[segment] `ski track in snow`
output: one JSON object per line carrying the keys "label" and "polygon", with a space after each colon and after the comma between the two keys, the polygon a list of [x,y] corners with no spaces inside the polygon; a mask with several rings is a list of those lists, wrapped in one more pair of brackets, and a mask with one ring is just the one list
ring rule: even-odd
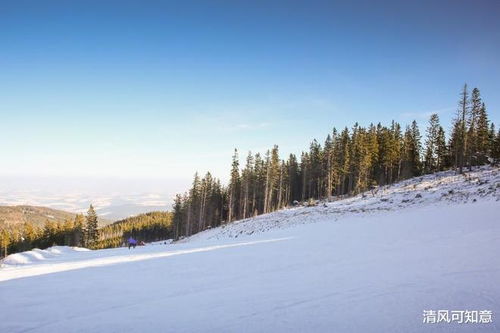
{"label": "ski track in snow", "polygon": [[[59,262],[52,261],[51,263],[35,265],[21,269],[12,268],[9,270],[8,266],[19,266],[17,265],[5,265],[5,272],[11,272],[11,274],[0,275],[0,282],[12,279],[60,272],[90,267],[106,266],[123,262],[132,262],[166,257],[193,253],[210,251],[240,246],[244,246],[285,240],[291,238],[280,238],[276,239],[269,239],[265,240],[241,242],[230,244],[208,246],[190,249],[171,251],[165,251],[150,253],[130,253],[130,249],[128,255],[122,255],[102,257],[91,259],[76,260],[72,262],[68,262],[68,258],[64,258]],[[52,250],[53,248],[48,249]]]}
{"label": "ski track in snow", "polygon": [[[483,167],[464,176],[446,172],[420,177],[382,188],[374,195],[368,192],[354,197],[308,207],[292,208],[240,221],[205,231],[171,244],[158,242],[131,250],[121,248],[92,251],[76,248],[58,247],[15,254],[4,259],[0,271],[0,332],[329,332],[495,332],[500,330],[497,318],[500,313],[500,218],[500,172],[499,168]],[[430,309],[467,310],[493,310],[493,324],[422,324],[422,311]]]}

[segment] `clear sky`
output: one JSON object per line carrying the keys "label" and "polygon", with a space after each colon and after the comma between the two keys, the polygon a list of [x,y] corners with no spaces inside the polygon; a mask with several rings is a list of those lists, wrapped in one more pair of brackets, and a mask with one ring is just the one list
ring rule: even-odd
{"label": "clear sky", "polygon": [[438,112],[446,128],[455,110],[459,91],[464,82],[480,88],[492,120],[500,124],[500,2],[495,0],[461,1],[235,1],[0,1],[0,177],[50,176],[73,177],[163,178],[189,181],[195,171],[209,171],[226,180],[233,148],[238,147],[243,158],[248,150],[263,151],[277,143],[284,154],[305,150],[313,137],[322,141],[333,127],[351,126],[356,120],[362,125],[380,121],[387,124],[393,119],[404,124],[417,120],[423,133],[429,113]]}

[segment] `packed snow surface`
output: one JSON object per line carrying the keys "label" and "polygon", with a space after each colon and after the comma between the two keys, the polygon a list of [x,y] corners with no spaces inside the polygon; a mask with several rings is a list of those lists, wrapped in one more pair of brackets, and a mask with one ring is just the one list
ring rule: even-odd
{"label": "packed snow surface", "polygon": [[[205,231],[176,243],[156,243],[134,249],[121,248],[95,251],[58,247],[15,254],[4,259],[0,273],[0,332],[433,332],[499,332],[500,296],[500,173],[498,168],[483,168],[463,176],[448,172],[417,178],[354,197],[310,207],[299,207],[261,216]],[[493,322],[488,324],[423,323],[423,310],[489,310],[493,312]]]}
{"label": "packed snow surface", "polygon": [[72,252],[81,251],[91,251],[85,248],[74,247],[60,246],[54,246],[44,250],[36,249],[19,253],[12,254],[5,258],[1,262],[1,266],[3,267],[20,265],[31,264],[46,260],[50,258],[56,257],[62,254],[68,254]]}

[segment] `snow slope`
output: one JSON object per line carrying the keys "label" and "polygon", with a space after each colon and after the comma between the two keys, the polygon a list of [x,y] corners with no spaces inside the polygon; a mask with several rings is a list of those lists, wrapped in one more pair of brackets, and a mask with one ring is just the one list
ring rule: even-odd
{"label": "snow slope", "polygon": [[[57,254],[30,262],[7,257],[0,270],[0,332],[315,332],[492,332],[500,330],[500,324],[494,316],[500,314],[500,218],[500,174],[499,169],[483,168],[465,177],[446,172],[411,180],[382,189],[376,194],[363,195],[314,207],[301,207],[273,213],[206,231],[174,244],[155,244],[130,250],[123,248],[94,251],[59,250]],[[427,309],[470,310],[493,310],[493,324],[422,323],[422,311]]]}
{"label": "snow slope", "polygon": [[90,251],[89,249],[83,248],[74,247],[58,246],[54,246],[45,250],[35,249],[19,253],[12,254],[5,258],[1,262],[1,266],[5,267],[23,265],[36,263],[42,261],[52,258],[56,257],[62,254],[68,254],[72,252],[79,251]]}

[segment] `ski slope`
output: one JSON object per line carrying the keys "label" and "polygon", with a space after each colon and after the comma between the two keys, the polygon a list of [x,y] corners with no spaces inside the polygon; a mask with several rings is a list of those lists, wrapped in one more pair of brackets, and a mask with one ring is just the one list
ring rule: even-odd
{"label": "ski slope", "polygon": [[[123,248],[92,251],[59,247],[16,254],[5,258],[0,269],[0,332],[435,332],[494,332],[500,330],[500,324],[494,315],[500,314],[500,169],[484,167],[464,177],[448,172],[413,179],[369,193],[312,207],[299,207],[261,216],[203,232],[173,244],[156,243],[130,250]],[[493,322],[488,324],[463,324],[453,323],[423,324],[422,312],[429,309],[468,310],[489,310],[493,312]]]}

